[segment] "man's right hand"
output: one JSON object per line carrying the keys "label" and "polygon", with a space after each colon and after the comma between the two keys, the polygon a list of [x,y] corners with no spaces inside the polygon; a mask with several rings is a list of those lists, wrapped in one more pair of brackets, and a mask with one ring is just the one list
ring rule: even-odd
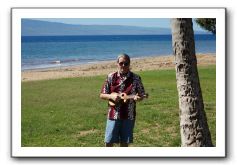
{"label": "man's right hand", "polygon": [[120,99],[120,97],[118,93],[111,93],[110,95],[110,99],[114,101],[114,102],[118,102]]}

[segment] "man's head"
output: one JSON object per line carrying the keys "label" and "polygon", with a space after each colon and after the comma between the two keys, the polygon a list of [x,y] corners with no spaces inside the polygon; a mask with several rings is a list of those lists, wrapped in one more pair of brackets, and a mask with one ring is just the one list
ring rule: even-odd
{"label": "man's head", "polygon": [[117,65],[120,73],[124,74],[128,73],[128,72],[130,69],[130,57],[126,54],[120,54],[117,58]]}

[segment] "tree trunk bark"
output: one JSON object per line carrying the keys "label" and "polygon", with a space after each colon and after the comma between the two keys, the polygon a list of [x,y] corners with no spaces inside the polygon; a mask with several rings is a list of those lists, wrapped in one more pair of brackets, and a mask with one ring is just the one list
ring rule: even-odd
{"label": "tree trunk bark", "polygon": [[181,146],[186,147],[200,147],[204,146],[206,147],[213,146],[211,139],[211,135],[208,127],[206,115],[204,109],[202,94],[200,85],[197,67],[197,61],[195,53],[194,33],[193,30],[192,19],[180,18],[176,18],[171,20],[172,30],[172,39],[173,53],[175,56],[175,63],[177,87],[179,98],[180,120]]}

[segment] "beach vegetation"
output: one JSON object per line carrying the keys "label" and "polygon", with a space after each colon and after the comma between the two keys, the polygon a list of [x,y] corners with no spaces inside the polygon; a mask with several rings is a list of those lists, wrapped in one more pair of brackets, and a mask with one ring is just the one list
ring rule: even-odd
{"label": "beach vegetation", "polygon": [[214,34],[216,34],[216,18],[197,18],[199,19],[195,19],[195,22],[202,28],[213,33]]}

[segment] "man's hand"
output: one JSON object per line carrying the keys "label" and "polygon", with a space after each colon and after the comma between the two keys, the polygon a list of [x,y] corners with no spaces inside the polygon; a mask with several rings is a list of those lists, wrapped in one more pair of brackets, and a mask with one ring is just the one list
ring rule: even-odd
{"label": "man's hand", "polygon": [[118,93],[111,93],[110,95],[110,99],[114,101],[115,102],[117,102],[121,99]]}
{"label": "man's hand", "polygon": [[136,101],[138,101],[142,100],[142,96],[141,98],[137,93],[134,97],[135,102]]}

